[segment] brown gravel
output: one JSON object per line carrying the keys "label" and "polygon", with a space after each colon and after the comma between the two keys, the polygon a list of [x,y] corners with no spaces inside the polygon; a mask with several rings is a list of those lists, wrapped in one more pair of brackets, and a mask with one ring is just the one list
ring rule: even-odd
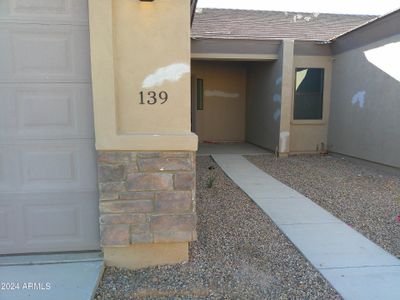
{"label": "brown gravel", "polygon": [[[265,214],[207,157],[197,157],[197,199],[198,227],[198,241],[190,244],[190,262],[185,264],[150,268],[134,271],[107,267],[95,299],[341,299],[335,291],[282,234]],[[208,189],[209,177],[216,177],[212,187]],[[209,170],[210,165],[215,169]]]}
{"label": "brown gravel", "polygon": [[397,217],[400,213],[400,172],[386,170],[342,157],[324,156],[294,156],[277,160],[270,155],[259,155],[255,156],[246,156],[250,161],[272,176],[308,197],[321,206],[394,255],[400,258],[400,223]]}

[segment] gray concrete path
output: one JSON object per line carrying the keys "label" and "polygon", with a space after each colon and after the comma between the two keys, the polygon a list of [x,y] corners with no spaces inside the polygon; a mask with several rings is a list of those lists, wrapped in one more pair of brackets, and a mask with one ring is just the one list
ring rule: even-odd
{"label": "gray concrete path", "polygon": [[214,154],[228,154],[226,153],[233,154],[250,155],[259,154],[266,154],[271,153],[266,150],[255,145],[247,143],[217,143],[213,144],[207,143],[200,143],[199,148],[196,155],[203,156],[208,156]]}
{"label": "gray concrete path", "polygon": [[[95,292],[103,271],[104,265],[103,261],[98,259],[92,259],[90,255],[77,254],[77,259],[70,255],[50,255],[47,260],[43,255],[39,255],[40,260],[35,260],[35,256],[20,257],[16,256],[2,258],[0,261],[0,300],[23,300],[27,299],[38,300],[89,300],[93,298]],[[60,256],[63,258],[57,262],[54,260]],[[83,256],[84,261],[77,261]],[[28,262],[28,264],[21,264],[21,262]]]}
{"label": "gray concrete path", "polygon": [[306,197],[265,173],[240,155],[228,154],[216,154],[211,156],[223,170],[275,223],[280,229],[299,250],[345,299],[360,299],[364,300],[371,299],[400,299],[400,260],[393,256]]}

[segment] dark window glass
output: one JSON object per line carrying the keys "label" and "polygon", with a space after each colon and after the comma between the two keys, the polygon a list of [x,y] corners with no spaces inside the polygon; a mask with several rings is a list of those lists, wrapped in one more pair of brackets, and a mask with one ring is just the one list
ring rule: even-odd
{"label": "dark window glass", "polygon": [[320,68],[296,68],[295,92],[294,99],[294,120],[321,120],[323,116],[323,97],[324,75],[324,69]]}
{"label": "dark window glass", "polygon": [[204,109],[203,90],[203,79],[197,79],[197,110],[202,110]]}

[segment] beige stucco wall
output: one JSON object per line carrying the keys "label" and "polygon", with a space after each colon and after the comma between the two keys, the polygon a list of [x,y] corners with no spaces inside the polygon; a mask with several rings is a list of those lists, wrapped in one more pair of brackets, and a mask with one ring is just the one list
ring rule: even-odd
{"label": "beige stucco wall", "polygon": [[[89,0],[91,49],[96,145],[97,150],[197,150],[197,137],[190,132],[190,2],[185,0],[167,0],[148,2],[125,0]],[[140,91],[144,94],[146,103],[149,98],[148,93],[154,91],[157,95],[164,90],[168,93],[168,101],[164,104],[140,104]]]}
{"label": "beige stucco wall", "polygon": [[279,144],[280,117],[282,82],[282,59],[277,60],[260,62],[249,62],[247,72],[246,105],[246,141],[260,146],[270,150],[275,151]]}
{"label": "beige stucco wall", "polygon": [[[332,98],[329,131],[329,151],[335,152],[391,166],[400,167],[400,66],[399,62],[400,44],[400,33],[389,38],[382,39],[361,47],[342,52],[334,57],[333,67]],[[360,33],[355,33],[349,37],[358,42]]]}
{"label": "beige stucco wall", "polygon": [[280,132],[279,135],[279,152],[281,156],[286,156],[290,153],[291,127],[291,120],[293,99],[294,85],[294,40],[283,40],[282,45],[280,51],[280,58],[282,61],[281,98]]}
{"label": "beige stucco wall", "polygon": [[[187,261],[188,257],[188,241],[195,239],[194,186],[194,158],[189,161],[188,157],[194,157],[193,151],[197,151],[197,136],[191,132],[190,75],[190,0],[159,0],[152,2],[143,2],[136,0],[89,0],[89,12],[92,79],[96,148],[98,152],[98,176],[100,196],[101,226],[101,241],[107,264],[132,268]],[[173,232],[177,223],[184,228],[186,218],[192,233]],[[147,202],[146,216],[136,205]],[[143,166],[136,158],[148,159],[149,167]],[[158,226],[159,233],[151,232],[157,222],[166,222]],[[141,218],[145,226],[137,228],[137,218]],[[178,183],[184,191],[174,191]],[[174,194],[184,195],[184,202]],[[144,195],[148,196],[150,201],[143,202]],[[153,216],[153,225],[149,226],[150,216]],[[178,170],[185,171],[183,175],[176,174]],[[122,209],[120,199],[125,203]],[[145,227],[151,231],[142,232]],[[190,217],[185,216],[190,212]]]}
{"label": "beige stucco wall", "polygon": [[321,143],[323,143],[322,149],[327,150],[327,136],[329,116],[331,88],[332,66],[332,58],[329,56],[294,56],[294,62],[293,75],[296,68],[300,67],[319,68],[324,68],[325,72],[324,77],[323,111],[323,120],[294,120],[293,117],[294,97],[292,97],[292,107],[290,115],[291,120],[290,131],[290,153],[316,152],[318,147],[318,152],[321,151]]}
{"label": "beige stucco wall", "polygon": [[245,140],[245,112],[246,90],[246,64],[237,62],[200,61],[192,61],[192,76],[203,79],[204,93],[204,110],[196,110],[196,122],[195,129],[196,133],[199,137],[199,141],[232,141],[237,142]]}

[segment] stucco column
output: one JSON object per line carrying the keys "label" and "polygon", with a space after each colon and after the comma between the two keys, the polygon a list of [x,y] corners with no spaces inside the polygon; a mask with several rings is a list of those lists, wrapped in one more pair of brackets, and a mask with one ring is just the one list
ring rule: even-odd
{"label": "stucco column", "polygon": [[135,268],[153,265],[186,261],[188,257],[188,242],[196,240],[195,187],[195,152],[197,148],[197,136],[191,133],[190,114],[190,0],[157,0],[149,3],[136,0],[89,0],[92,75],[96,146],[98,153],[98,175],[100,198],[100,221],[101,241],[106,263],[110,265]]}
{"label": "stucco column", "polygon": [[282,63],[282,81],[281,104],[280,134],[279,145],[279,154],[282,156],[287,156],[290,151],[290,131],[292,115],[292,107],[294,91],[294,40],[283,40],[282,45],[281,51]]}

